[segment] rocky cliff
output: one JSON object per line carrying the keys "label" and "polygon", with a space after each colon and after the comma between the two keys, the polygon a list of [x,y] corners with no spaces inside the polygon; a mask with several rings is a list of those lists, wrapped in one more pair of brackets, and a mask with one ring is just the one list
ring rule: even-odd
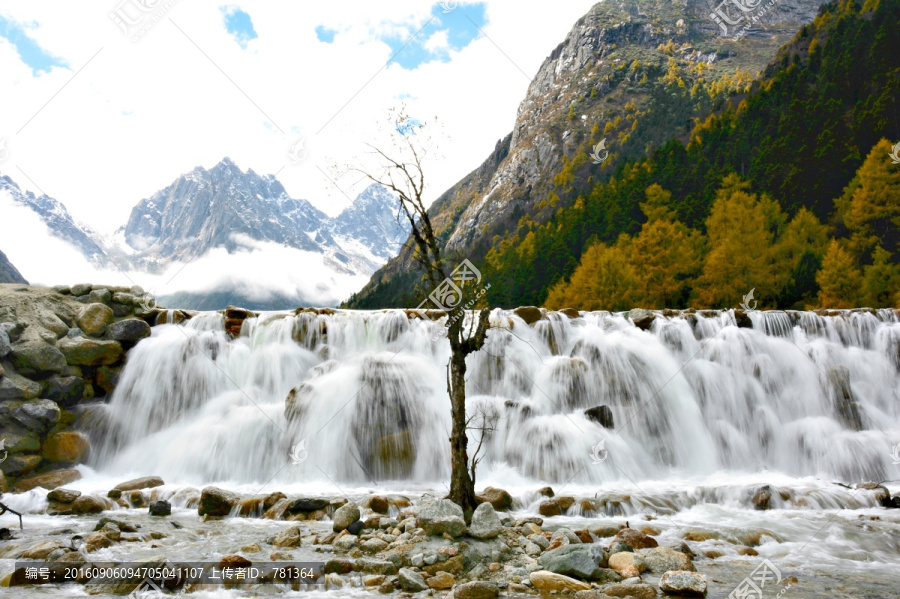
{"label": "rocky cliff", "polygon": [[4,253],[0,250],[0,284],[7,283],[22,283],[27,284],[27,282],[18,270],[9,261]]}
{"label": "rocky cliff", "polygon": [[[720,4],[709,0],[608,0],[593,6],[542,64],[518,110],[512,133],[501,141],[483,164],[446,192],[429,209],[448,253],[480,262],[495,241],[512,233],[523,216],[540,223],[552,217],[553,210],[576,199],[562,190],[558,176],[569,164],[590,162],[589,152],[602,138],[609,153],[605,160],[591,168],[590,176],[597,180],[609,176],[622,159],[651,152],[669,139],[688,133],[696,119],[757,75],[801,26],[815,18],[820,0],[782,0],[763,12],[747,31],[731,26],[728,38],[710,16]],[[351,307],[381,307],[417,301],[413,294],[416,278],[409,273],[413,263],[408,250],[376,272],[367,286],[349,302]],[[662,87],[671,83],[692,91],[686,101],[676,105]],[[762,8],[762,3],[749,1],[743,4]]]}

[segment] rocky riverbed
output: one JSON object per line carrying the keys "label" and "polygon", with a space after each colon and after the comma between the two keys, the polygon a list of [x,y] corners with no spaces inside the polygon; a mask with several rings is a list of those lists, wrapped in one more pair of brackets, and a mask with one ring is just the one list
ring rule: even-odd
{"label": "rocky riverbed", "polygon": [[[216,486],[197,488],[167,485],[157,476],[121,482],[105,493],[84,493],[61,486],[45,494],[42,488],[18,495],[21,505],[30,497],[25,529],[0,529],[0,586],[15,586],[20,596],[122,596],[141,588],[141,578],[92,579],[88,575],[63,585],[23,579],[26,567],[48,567],[51,572],[83,567],[207,565],[222,568],[248,568],[255,566],[314,567],[315,575],[302,581],[279,580],[276,575],[216,586],[181,576],[159,584],[168,593],[222,593],[249,597],[298,592],[324,592],[330,595],[373,594],[470,599],[561,594],[581,599],[672,596],[725,597],[768,558],[779,564],[778,585],[770,580],[768,596],[816,597],[827,591],[830,596],[896,596],[881,574],[844,571],[824,572],[799,561],[811,536],[824,525],[846,528],[838,536],[883,536],[884,550],[897,558],[896,535],[900,528],[898,511],[875,508],[808,514],[802,528],[772,520],[737,528],[718,515],[702,526],[683,513],[670,516],[648,512],[627,517],[584,516],[576,506],[582,499],[544,488],[516,498],[502,489],[486,488],[480,497],[483,501],[467,524],[459,507],[436,494],[352,494],[348,496],[311,496],[273,492],[264,494],[240,493]],[[539,512],[551,500],[562,512],[544,518]],[[750,510],[753,514],[774,514],[773,510]]]}

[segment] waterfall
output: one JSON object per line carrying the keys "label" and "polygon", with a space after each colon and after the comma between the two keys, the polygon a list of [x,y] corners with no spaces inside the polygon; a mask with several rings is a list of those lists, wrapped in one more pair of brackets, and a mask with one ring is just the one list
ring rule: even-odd
{"label": "waterfall", "polygon": [[[510,470],[525,480],[590,483],[706,476],[722,471],[736,476],[766,470],[797,477],[815,476],[851,482],[892,478],[891,446],[900,440],[900,322],[895,311],[753,312],[739,324],[732,311],[659,312],[647,330],[635,326],[627,313],[585,312],[578,319],[551,312],[530,327],[513,312],[495,309],[485,348],[468,358],[467,396],[474,424],[489,418],[490,430],[470,430],[470,453],[482,442],[481,468]],[[232,339],[219,312],[202,313],[181,323],[160,324],[132,350],[104,415],[102,431],[93,431],[92,467],[111,474],[140,470],[182,482],[296,483],[323,478],[361,484],[390,480],[437,482],[449,478],[450,407],[446,387],[449,342],[439,334],[443,323],[395,310],[374,312],[340,311],[262,314],[244,320],[239,337]],[[585,412],[603,405],[613,424],[607,429]]]}

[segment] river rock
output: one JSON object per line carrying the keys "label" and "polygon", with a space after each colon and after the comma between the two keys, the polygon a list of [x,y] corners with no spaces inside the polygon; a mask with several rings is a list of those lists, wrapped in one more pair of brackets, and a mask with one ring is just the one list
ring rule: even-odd
{"label": "river rock", "polygon": [[613,542],[621,542],[626,544],[635,549],[643,549],[654,548],[658,546],[657,541],[651,537],[631,528],[627,528],[619,530],[615,537]]}
{"label": "river rock", "polygon": [[515,315],[522,319],[526,324],[530,325],[540,320],[543,316],[541,309],[533,306],[526,306],[517,308],[513,311]]}
{"label": "river rock", "polygon": [[151,329],[148,323],[141,319],[135,318],[128,318],[108,325],[108,333],[111,339],[124,343],[134,343],[151,335]]}
{"label": "river rock", "polygon": [[688,556],[669,547],[658,547],[649,550],[644,553],[644,560],[649,571],[656,574],[660,574],[672,570],[696,571],[691,559]]}
{"label": "river rock", "polygon": [[277,547],[297,547],[301,546],[302,540],[302,531],[299,526],[293,526],[278,533],[274,538],[273,545]]}
{"label": "river rock", "polygon": [[119,342],[111,340],[100,340],[81,337],[67,337],[57,341],[57,346],[65,357],[68,364],[75,366],[97,366],[114,364],[122,357],[123,349]]}
{"label": "river rock", "polygon": [[76,320],[78,327],[88,335],[97,336],[102,335],[106,329],[107,325],[112,321],[114,314],[111,308],[103,303],[95,303],[88,303],[81,311]]}
{"label": "river rock", "polygon": [[89,301],[95,303],[108,304],[112,298],[112,294],[109,289],[103,288],[96,288],[88,293],[88,297]]}
{"label": "river rock", "polygon": [[148,476],[126,481],[115,486],[114,489],[120,491],[133,491],[165,485],[164,480],[157,476]]}
{"label": "river rock", "polygon": [[372,496],[369,501],[369,508],[374,512],[382,514],[387,514],[389,510],[389,503],[387,499],[383,497],[379,496]]}
{"label": "river rock", "polygon": [[493,507],[490,503],[485,502],[480,504],[475,510],[472,516],[470,525],[468,529],[468,535],[482,540],[493,538],[499,535],[502,529],[502,524]]}
{"label": "river rock", "polygon": [[27,475],[36,469],[40,464],[42,460],[39,455],[33,455],[19,454],[17,455],[9,456],[4,462],[0,463],[0,468],[4,475],[17,477]]}
{"label": "river rock", "polygon": [[458,585],[453,592],[454,599],[493,599],[499,596],[499,588],[497,584],[493,582],[483,581],[473,581]]}
{"label": "river rock", "polygon": [[447,572],[439,572],[428,578],[426,582],[429,587],[436,590],[444,590],[452,588],[455,582],[455,577],[451,574]]}
{"label": "river rock", "polygon": [[66,546],[60,542],[55,540],[48,540],[36,544],[30,547],[22,553],[19,557],[23,559],[42,560],[46,560],[47,557],[56,550],[65,548]]}
{"label": "river rock", "polygon": [[772,508],[770,504],[772,496],[770,485],[765,485],[756,490],[751,502],[755,510],[767,510]]}
{"label": "river rock", "polygon": [[11,417],[14,421],[20,424],[28,430],[43,433],[49,431],[59,420],[61,412],[59,407],[55,402],[45,399],[26,401],[11,411]]}
{"label": "river rock", "polygon": [[392,562],[387,560],[372,558],[359,558],[354,563],[354,570],[359,573],[368,574],[393,575],[397,574],[397,566]]}
{"label": "river rock", "polygon": [[707,576],[692,572],[691,571],[666,571],[659,580],[659,587],[664,593],[668,594],[695,597],[704,597],[707,592]]}
{"label": "river rock", "polygon": [[341,536],[333,541],[332,545],[335,551],[342,552],[349,552],[355,548],[358,540],[358,537],[356,533],[352,533]]}
{"label": "river rock", "polygon": [[15,488],[16,492],[21,493],[40,487],[51,490],[63,485],[73,482],[82,478],[81,472],[73,469],[57,470],[17,480],[15,484]]}
{"label": "river rock", "polygon": [[590,408],[585,411],[585,416],[587,419],[597,423],[606,428],[613,429],[614,425],[613,413],[609,407],[605,405],[601,405]]}
{"label": "river rock", "polygon": [[20,431],[21,434],[17,433],[11,433],[9,428],[3,433],[4,444],[4,448],[9,454],[22,453],[34,453],[40,450],[41,443],[37,433],[28,431]]}
{"label": "river rock", "polygon": [[348,528],[354,522],[358,521],[360,517],[360,511],[358,506],[353,503],[347,503],[335,510],[333,518],[333,532],[340,532]]}
{"label": "river rock", "polygon": [[227,516],[240,499],[235,493],[215,487],[206,487],[202,490],[198,508],[198,515],[202,516],[207,515],[217,517]]}
{"label": "river rock", "polygon": [[61,503],[71,503],[77,499],[82,494],[80,491],[62,488],[58,488],[50,491],[47,495],[47,500],[54,501]]}
{"label": "river rock", "polygon": [[29,341],[24,343],[16,344],[12,349],[11,356],[12,362],[17,372],[25,376],[37,379],[42,379],[59,372],[65,368],[66,364],[65,356],[57,348],[42,341]]}
{"label": "river rock", "polygon": [[608,562],[609,568],[615,570],[618,574],[624,578],[630,578],[638,576],[648,568],[642,556],[635,553],[627,552],[620,552],[610,556]]}
{"label": "river rock", "polygon": [[85,387],[85,382],[81,377],[73,376],[54,375],[47,379],[44,393],[44,397],[53,401],[61,407],[65,408],[72,407],[83,399]]}
{"label": "river rock", "polygon": [[476,496],[479,502],[488,502],[493,506],[495,510],[505,510],[512,506],[513,500],[510,494],[506,490],[491,487],[487,487],[482,492],[482,493]]}
{"label": "river rock", "polygon": [[82,284],[76,284],[71,286],[70,291],[71,295],[76,297],[90,293],[92,289],[92,285],[84,283]]}
{"label": "river rock", "polygon": [[90,447],[89,438],[80,432],[64,431],[49,435],[45,441],[42,448],[42,457],[49,462],[63,462],[71,464],[77,464],[82,462],[86,456]]}
{"label": "river rock", "polygon": [[91,495],[80,495],[72,504],[72,510],[78,514],[90,514],[99,513],[107,509],[111,509],[114,505],[106,499]]}
{"label": "river rock", "polygon": [[443,499],[428,504],[420,509],[417,518],[418,527],[425,529],[426,534],[439,536],[447,533],[453,537],[461,536],[467,531],[462,509],[449,499]]}
{"label": "river rock", "polygon": [[149,514],[152,516],[167,516],[171,514],[171,504],[167,501],[161,500],[150,503],[149,508]]}
{"label": "river rock", "polygon": [[363,552],[371,554],[379,553],[387,548],[388,544],[386,541],[378,538],[371,538],[361,543],[359,547]]}
{"label": "river rock", "polygon": [[[623,598],[628,597],[635,599],[652,599],[656,597],[658,593],[657,589],[651,585],[639,582],[634,584],[626,584],[622,583],[605,586],[602,591],[606,596]],[[581,599],[580,597],[576,596],[576,599]]]}
{"label": "river rock", "polygon": [[14,372],[6,371],[0,380],[0,400],[26,400],[33,399],[39,396],[41,392],[41,385],[22,376]]}
{"label": "river rock", "polygon": [[607,569],[608,558],[602,546],[594,544],[570,544],[543,553],[539,558],[539,562],[543,569],[559,574],[586,580],[607,581],[620,579]]}
{"label": "river rock", "polygon": [[534,587],[539,590],[544,591],[571,592],[591,589],[590,584],[583,582],[567,576],[544,570],[540,570],[530,573],[529,578]]}
{"label": "river rock", "polygon": [[421,574],[408,568],[400,568],[398,572],[398,580],[401,587],[405,591],[414,593],[427,590],[429,588]]}
{"label": "river rock", "polygon": [[657,315],[648,310],[637,308],[631,310],[629,313],[629,317],[637,328],[644,330],[649,330]]}
{"label": "river rock", "polygon": [[540,502],[538,510],[542,516],[549,517],[558,516],[562,514],[562,509],[555,499],[550,499]]}
{"label": "river rock", "polygon": [[318,498],[299,498],[292,502],[288,507],[288,511],[292,513],[308,513],[326,509],[330,503],[326,500]]}

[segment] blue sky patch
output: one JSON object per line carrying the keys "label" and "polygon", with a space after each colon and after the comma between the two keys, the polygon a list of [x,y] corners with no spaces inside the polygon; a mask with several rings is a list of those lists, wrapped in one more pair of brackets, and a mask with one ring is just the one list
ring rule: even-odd
{"label": "blue sky patch", "polygon": [[243,49],[246,49],[249,42],[259,37],[253,26],[250,15],[236,6],[227,6],[221,8],[225,21],[226,29]]}
{"label": "blue sky patch", "polygon": [[318,25],[315,30],[317,37],[317,39],[321,42],[330,44],[333,43],[335,35],[338,31],[334,29],[327,28],[321,25]]}
{"label": "blue sky patch", "polygon": [[16,49],[23,62],[32,69],[34,75],[50,71],[54,66],[67,67],[66,63],[44,51],[38,43],[28,36],[25,29],[18,23],[11,21],[0,14],[0,36],[8,40]]}
{"label": "blue sky patch", "polygon": [[[457,5],[447,12],[439,2],[432,7],[431,19],[411,42],[409,39],[422,24],[402,35],[382,38],[382,41],[388,44],[395,55],[392,61],[407,69],[412,70],[422,64],[432,61],[450,62],[450,51],[460,51],[481,35],[478,27],[484,27],[486,20],[484,3]],[[448,7],[457,3],[446,2]]]}

